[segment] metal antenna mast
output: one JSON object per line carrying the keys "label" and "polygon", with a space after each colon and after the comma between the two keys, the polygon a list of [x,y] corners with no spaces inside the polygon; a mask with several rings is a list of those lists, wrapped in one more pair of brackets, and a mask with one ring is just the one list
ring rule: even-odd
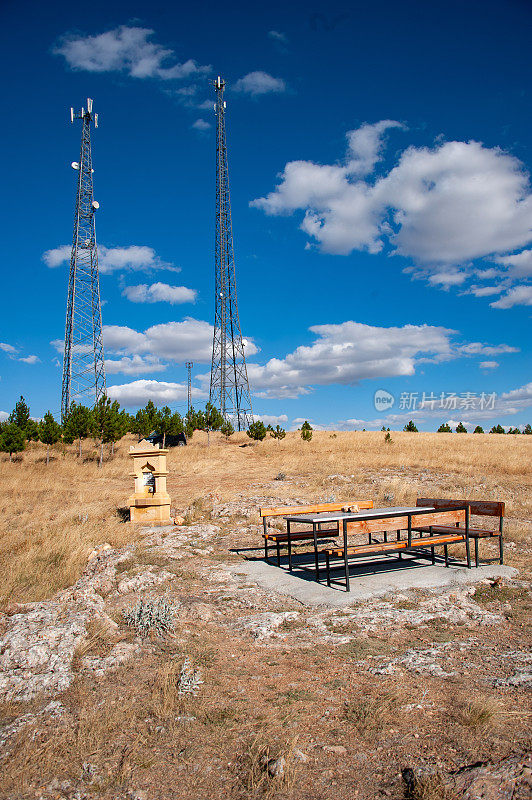
{"label": "metal antenna mast", "polygon": [[78,173],[73,239],[71,254],[66,319],[62,385],[61,416],[64,420],[73,401],[95,403],[106,391],[97,249],[95,231],[94,214],[100,205],[93,199],[93,177],[90,130],[92,121],[98,128],[98,115],[93,113],[93,100],[88,98],[86,108],[76,115],[71,107],[71,123],[76,119],[82,119],[80,162],[72,162],[72,166]]}
{"label": "metal antenna mast", "polygon": [[225,121],[226,104],[223,98],[226,83],[219,76],[214,83],[216,94],[215,112],[217,117],[216,162],[216,224],[215,247],[215,315],[210,390],[210,401],[237,430],[246,430],[253,421],[249,385],[237,304],[237,300],[229,185]]}
{"label": "metal antenna mast", "polygon": [[187,369],[188,373],[188,378],[187,387],[188,391],[187,394],[188,400],[187,411],[190,415],[191,407],[191,371],[193,367],[193,362],[188,361],[185,365]]}

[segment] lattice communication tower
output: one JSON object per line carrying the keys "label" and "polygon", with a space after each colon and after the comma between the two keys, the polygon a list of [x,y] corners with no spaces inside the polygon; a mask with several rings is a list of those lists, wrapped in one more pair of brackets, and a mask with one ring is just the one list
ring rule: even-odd
{"label": "lattice communication tower", "polygon": [[225,121],[226,104],[224,98],[225,82],[219,77],[213,82],[216,93],[216,215],[215,238],[215,315],[210,390],[210,401],[237,430],[246,430],[253,421],[252,409],[246,363],[238,312],[230,199]]}
{"label": "lattice communication tower", "polygon": [[98,115],[93,113],[93,100],[87,99],[87,108],[76,114],[71,107],[71,123],[76,119],[82,120],[80,162],[72,162],[72,166],[78,173],[73,238],[71,254],[68,290],[62,384],[61,417],[64,422],[72,402],[81,402],[86,405],[94,405],[106,391],[97,247],[96,241],[94,215],[99,206],[93,196],[93,175],[91,145],[91,124],[98,128]]}

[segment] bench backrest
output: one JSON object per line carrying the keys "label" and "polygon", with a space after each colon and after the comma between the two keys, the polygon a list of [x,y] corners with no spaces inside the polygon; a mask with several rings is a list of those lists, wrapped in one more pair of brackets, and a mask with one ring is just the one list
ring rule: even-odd
{"label": "bench backrest", "polygon": [[470,514],[481,516],[490,516],[502,518],[505,514],[505,503],[498,501],[470,500],[456,499],[444,499],[418,498],[416,502],[416,506],[427,507],[434,507],[435,509],[448,508],[452,509],[468,505]]}
{"label": "bench backrest", "polygon": [[373,501],[369,500],[358,500],[354,501],[335,503],[323,503],[304,506],[289,506],[269,508],[259,508],[260,517],[270,517],[301,514],[340,511],[345,507],[350,507],[356,505],[361,509],[369,509],[373,508]]}

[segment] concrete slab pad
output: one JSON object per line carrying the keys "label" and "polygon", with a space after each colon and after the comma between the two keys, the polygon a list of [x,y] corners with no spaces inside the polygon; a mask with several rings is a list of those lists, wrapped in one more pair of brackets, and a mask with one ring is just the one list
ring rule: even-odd
{"label": "concrete slab pad", "polygon": [[340,609],[365,599],[418,589],[436,591],[476,584],[486,579],[499,577],[510,578],[517,574],[517,569],[508,566],[495,564],[469,569],[461,565],[444,566],[439,564],[433,565],[414,558],[405,559],[401,561],[393,560],[377,562],[363,562],[351,568],[350,593],[346,592],[337,572],[334,576],[336,581],[330,589],[325,583],[325,571],[322,575],[323,583],[317,583],[311,570],[296,569],[290,575],[284,563],[280,568],[266,563],[260,559],[252,559],[226,565],[233,576],[244,576],[262,588],[283,596],[289,597],[307,606]]}

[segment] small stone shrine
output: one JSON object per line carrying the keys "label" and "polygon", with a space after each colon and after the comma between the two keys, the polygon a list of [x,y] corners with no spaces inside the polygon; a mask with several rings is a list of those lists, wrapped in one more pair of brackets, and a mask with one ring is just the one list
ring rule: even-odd
{"label": "small stone shrine", "polygon": [[135,487],[134,494],[129,497],[130,521],[134,523],[138,522],[146,524],[171,524],[170,513],[171,500],[166,489],[166,481],[168,472],[166,466],[167,449],[162,449],[146,440],[142,440],[136,445],[130,447],[130,455],[133,459],[133,469],[132,476],[135,480]]}

